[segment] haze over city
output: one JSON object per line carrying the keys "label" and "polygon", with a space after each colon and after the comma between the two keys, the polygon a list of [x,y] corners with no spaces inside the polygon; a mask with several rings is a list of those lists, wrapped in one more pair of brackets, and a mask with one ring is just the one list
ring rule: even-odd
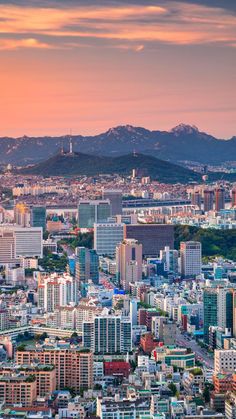
{"label": "haze over city", "polygon": [[135,1],[123,0],[109,1],[85,0],[78,1],[34,0],[0,0],[0,40],[1,90],[0,105],[1,115],[0,136],[17,136],[26,134],[33,136],[67,134],[71,128],[73,133],[79,133],[88,135],[102,132],[115,125],[128,124],[154,129],[167,130],[181,122],[194,125],[218,138],[229,138],[236,134],[235,124],[236,110],[235,96],[236,82],[236,53],[236,10],[234,1],[195,1],[143,0]]}

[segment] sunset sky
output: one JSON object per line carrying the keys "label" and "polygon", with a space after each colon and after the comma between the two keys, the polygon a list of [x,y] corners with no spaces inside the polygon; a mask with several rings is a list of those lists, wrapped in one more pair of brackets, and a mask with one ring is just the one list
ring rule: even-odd
{"label": "sunset sky", "polygon": [[194,125],[220,138],[229,138],[236,134],[236,0],[170,0],[0,0],[0,136],[45,135],[63,135],[71,129],[73,133],[90,134],[100,133],[112,126],[128,124],[154,129],[169,129],[181,122]]}

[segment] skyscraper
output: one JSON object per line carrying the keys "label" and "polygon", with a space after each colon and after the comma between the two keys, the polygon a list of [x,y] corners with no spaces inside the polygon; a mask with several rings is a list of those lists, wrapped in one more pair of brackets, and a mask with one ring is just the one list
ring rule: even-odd
{"label": "skyscraper", "polygon": [[42,227],[44,231],[46,228],[46,207],[44,206],[33,206],[31,209],[31,226],[34,227]]}
{"label": "skyscraper", "polygon": [[225,208],[225,189],[222,187],[217,187],[215,190],[215,210],[218,212],[223,209]]}
{"label": "skyscraper", "polygon": [[82,247],[77,247],[75,253],[75,277],[78,283],[82,296],[86,296],[86,287],[90,278],[97,285],[99,281],[99,261],[98,256],[95,250]]}
{"label": "skyscraper", "polygon": [[201,243],[199,242],[193,241],[189,241],[187,242],[181,242],[180,245],[181,270],[181,273],[183,277],[189,277],[193,276],[194,277],[201,274],[202,256],[202,252]]}
{"label": "skyscraper", "polygon": [[217,290],[214,288],[205,288],[203,292],[203,296],[204,318],[204,340],[208,345],[209,341],[209,327],[212,326],[217,326],[218,322],[217,310],[218,304],[218,297]]}
{"label": "skyscraper", "polygon": [[120,190],[105,190],[104,188],[103,193],[103,199],[106,200],[108,199],[110,201],[111,207],[111,215],[121,215],[122,213],[122,191]]}
{"label": "skyscraper", "polygon": [[94,223],[94,246],[99,256],[104,255],[114,257],[116,250],[116,246],[123,241],[124,235],[124,224],[112,223],[102,223],[98,224]]}
{"label": "skyscraper", "polygon": [[204,192],[204,212],[208,212],[212,210],[213,210],[214,198],[214,191],[209,189],[205,189]]}
{"label": "skyscraper", "polygon": [[142,244],[138,243],[138,241],[133,239],[125,239],[121,244],[117,246],[116,253],[117,272],[120,283],[123,289],[127,291],[129,290],[129,283],[134,283],[142,280]]}
{"label": "skyscraper", "polygon": [[14,210],[14,215],[15,223],[20,226],[23,227],[29,227],[30,225],[30,211],[27,205],[23,203],[19,203],[15,205]]}
{"label": "skyscraper", "polygon": [[94,227],[94,223],[103,223],[107,221],[107,220],[111,215],[111,208],[110,201],[108,200],[91,200],[89,201],[80,201],[78,207],[78,224],[79,228],[92,228]]}
{"label": "skyscraper", "polygon": [[234,293],[232,289],[221,286],[216,287],[209,287],[204,289],[203,294],[204,323],[204,339],[206,343],[209,343],[209,326],[217,326],[223,329],[223,330],[227,329],[231,330],[231,333],[234,333],[234,307],[233,309],[234,301]]}

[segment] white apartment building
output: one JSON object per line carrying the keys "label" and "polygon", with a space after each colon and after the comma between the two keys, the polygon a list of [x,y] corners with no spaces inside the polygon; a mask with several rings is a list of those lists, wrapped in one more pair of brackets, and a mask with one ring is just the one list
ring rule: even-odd
{"label": "white apartment building", "polygon": [[56,308],[65,306],[77,303],[78,294],[77,289],[77,284],[74,278],[67,274],[63,274],[59,275],[53,274],[43,278],[40,282],[38,286],[38,306],[46,312],[54,312]]}
{"label": "white apartment building", "polygon": [[214,367],[215,373],[234,372],[236,369],[236,350],[215,350],[214,355]]}
{"label": "white apartment building", "polygon": [[201,274],[202,258],[202,250],[201,243],[199,242],[193,241],[190,241],[186,242],[181,242],[180,247],[181,268],[181,272],[182,276],[186,277],[197,276]]}

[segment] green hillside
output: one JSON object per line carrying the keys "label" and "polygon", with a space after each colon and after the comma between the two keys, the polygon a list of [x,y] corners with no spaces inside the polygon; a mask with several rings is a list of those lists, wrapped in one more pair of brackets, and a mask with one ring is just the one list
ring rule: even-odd
{"label": "green hillside", "polygon": [[59,154],[43,162],[33,166],[22,169],[19,172],[26,174],[32,174],[46,176],[71,176],[80,175],[95,176],[101,174],[111,174],[130,175],[133,169],[137,169],[141,177],[142,176],[151,176],[151,178],[163,182],[171,183],[196,181],[200,181],[200,175],[190,170],[174,164],[164,161],[163,161],[151,156],[139,154],[131,154],[115,158],[94,156],[80,153],[74,153],[73,155],[65,154]]}

